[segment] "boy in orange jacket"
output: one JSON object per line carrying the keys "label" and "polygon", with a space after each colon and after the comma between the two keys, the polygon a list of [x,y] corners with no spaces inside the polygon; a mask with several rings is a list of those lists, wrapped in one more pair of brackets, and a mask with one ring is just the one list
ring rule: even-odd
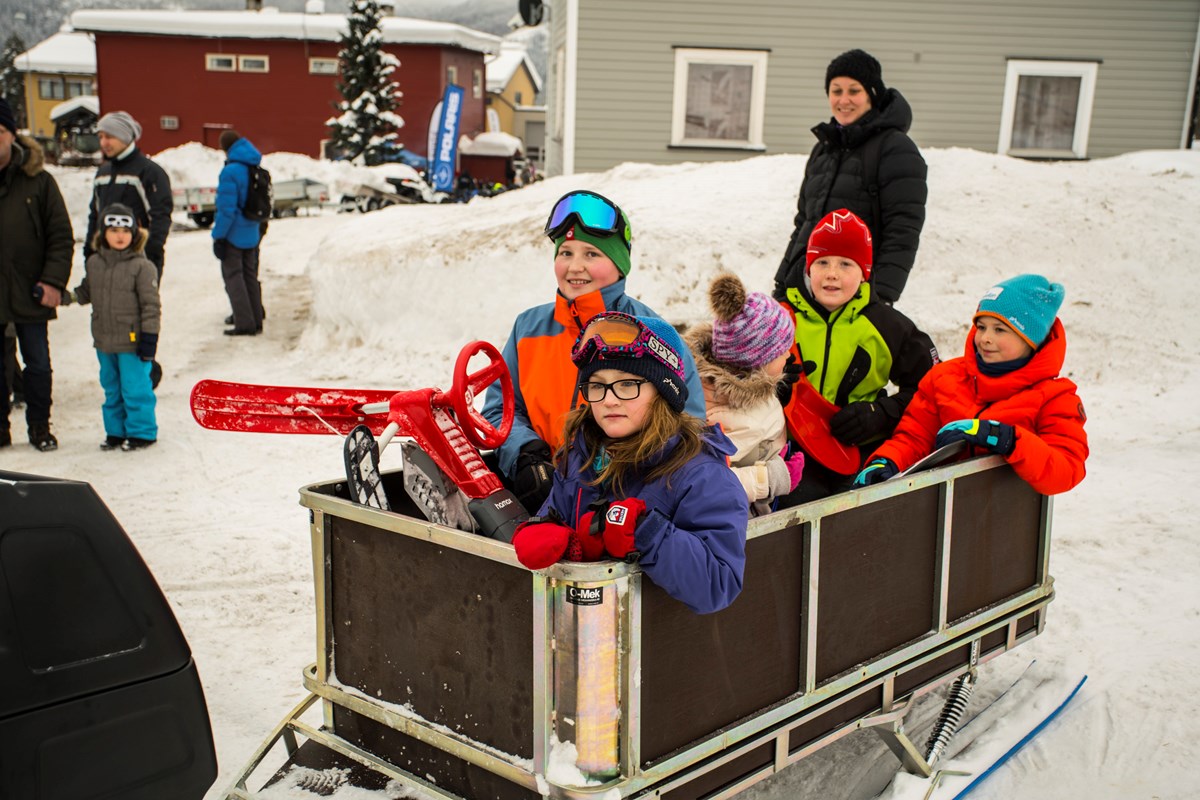
{"label": "boy in orange jacket", "polygon": [[993,286],[979,303],[963,356],[936,365],[924,378],[891,438],[877,449],[854,481],[858,487],[886,480],[942,446],[961,440],[971,445],[973,453],[995,453],[1003,456],[1018,474],[1038,492],[1049,495],[1067,491],[1084,479],[1088,445],[1084,425],[1086,416],[1074,382],[1060,376],[1066,349],[1065,331],[1057,315],[1065,294],[1062,286],[1039,275],[1023,274]]}

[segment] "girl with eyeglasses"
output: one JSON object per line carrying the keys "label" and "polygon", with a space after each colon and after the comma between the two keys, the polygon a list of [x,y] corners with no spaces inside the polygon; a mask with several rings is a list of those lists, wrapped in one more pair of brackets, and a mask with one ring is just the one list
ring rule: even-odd
{"label": "girl with eyeglasses", "polygon": [[64,301],[92,305],[92,332],[100,368],[100,381],[104,390],[103,419],[106,435],[100,450],[138,450],[152,445],[157,441],[156,400],[151,380],[151,370],[160,329],[161,311],[157,269],[144,252],[149,233],[139,226],[131,209],[121,204],[111,204],[102,211],[100,218],[102,225],[94,236],[93,251],[85,263],[86,275],[73,292],[66,293]]}
{"label": "girl with eyeglasses", "polygon": [[[535,511],[542,505],[551,487],[553,472],[552,455],[562,444],[563,422],[571,408],[576,390],[575,371],[570,352],[583,327],[600,312],[617,311],[640,317],[659,317],[651,308],[626,294],[626,278],[631,270],[632,231],[627,215],[612,201],[591,191],[572,191],[556,201],[543,230],[555,246],[553,268],[558,290],[553,302],[529,308],[518,316],[503,351],[515,388],[515,417],[510,435],[496,451],[500,474],[528,510]],[[685,410],[704,420],[704,400],[690,354],[685,352],[690,393]],[[497,426],[503,415],[503,403],[498,382],[490,388],[482,414]]]}
{"label": "girl with eyeglasses", "polygon": [[684,410],[689,394],[684,357],[687,351],[675,329],[661,319],[610,312],[594,316],[572,350],[572,360],[578,368],[577,385],[584,404],[570,412],[565,425],[550,495],[538,515],[518,528],[513,541],[520,562],[531,569],[543,569],[565,557],[573,561],[594,561],[607,557],[638,562],[649,579],[697,613],[711,613],[730,605],[742,589],[748,509],[747,494],[727,462],[736,449],[719,427],[710,427]]}

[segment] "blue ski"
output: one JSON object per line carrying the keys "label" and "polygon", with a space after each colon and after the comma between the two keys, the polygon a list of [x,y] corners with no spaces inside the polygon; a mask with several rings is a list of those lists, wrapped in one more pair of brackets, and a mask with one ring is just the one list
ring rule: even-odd
{"label": "blue ski", "polygon": [[966,796],[1034,738],[1052,721],[1059,715],[1075,696],[1086,681],[1088,676],[1084,675],[1074,687],[1067,697],[1031,730],[1027,734],[982,772],[975,776],[971,782],[951,799],[958,800]]}

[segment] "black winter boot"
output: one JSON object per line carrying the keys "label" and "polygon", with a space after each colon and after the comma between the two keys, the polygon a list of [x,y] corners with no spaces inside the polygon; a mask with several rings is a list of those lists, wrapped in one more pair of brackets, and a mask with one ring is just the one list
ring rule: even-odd
{"label": "black winter boot", "polygon": [[58,442],[56,438],[50,431],[50,426],[48,421],[29,424],[28,430],[29,441],[38,450],[44,452],[55,451],[58,447]]}

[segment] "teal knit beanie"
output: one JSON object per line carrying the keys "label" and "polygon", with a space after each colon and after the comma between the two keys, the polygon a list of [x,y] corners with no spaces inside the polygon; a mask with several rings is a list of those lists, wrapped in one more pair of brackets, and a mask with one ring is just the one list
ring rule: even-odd
{"label": "teal knit beanie", "polygon": [[1043,343],[1050,331],[1064,298],[1064,287],[1037,274],[1023,274],[999,283],[989,289],[980,302],[974,317],[987,316],[997,318],[1008,325],[1035,350]]}

